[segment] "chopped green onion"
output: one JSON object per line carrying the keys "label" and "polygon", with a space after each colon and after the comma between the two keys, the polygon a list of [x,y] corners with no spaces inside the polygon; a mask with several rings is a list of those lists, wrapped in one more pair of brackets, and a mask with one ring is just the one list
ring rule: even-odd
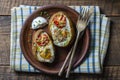
{"label": "chopped green onion", "polygon": [[44,12],[44,14],[47,14],[47,12]]}
{"label": "chopped green onion", "polygon": [[28,43],[30,41],[28,38]]}
{"label": "chopped green onion", "polygon": [[43,12],[40,12],[41,17],[43,14]]}
{"label": "chopped green onion", "polygon": [[37,21],[34,22],[39,23]]}
{"label": "chopped green onion", "polygon": [[30,37],[32,34],[29,34]]}
{"label": "chopped green onion", "polygon": [[49,16],[49,14],[45,14],[48,16]]}
{"label": "chopped green onion", "polygon": [[35,28],[35,23],[34,26]]}
{"label": "chopped green onion", "polygon": [[49,19],[51,17],[49,16],[46,18]]}
{"label": "chopped green onion", "polygon": [[34,46],[36,46],[36,43],[33,43]]}
{"label": "chopped green onion", "polygon": [[39,22],[40,23],[41,23],[40,19]]}

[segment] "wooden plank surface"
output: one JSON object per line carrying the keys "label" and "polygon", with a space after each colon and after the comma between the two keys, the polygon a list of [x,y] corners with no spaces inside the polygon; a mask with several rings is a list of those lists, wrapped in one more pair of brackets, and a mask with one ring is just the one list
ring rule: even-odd
{"label": "wooden plank surface", "polygon": [[5,66],[8,65],[6,66],[10,65],[10,16],[0,16],[0,66]]}
{"label": "wooden plank surface", "polygon": [[[0,57],[0,80],[2,80],[4,78],[6,80],[18,80],[16,79],[25,80],[40,80],[38,79],[43,80],[54,80],[58,79],[59,80],[61,79],[66,80],[63,78],[57,79],[60,77],[45,75],[41,74],[21,73],[10,72],[10,59],[9,61],[10,53],[10,21],[11,17],[9,16],[0,16],[0,54],[1,52]],[[77,79],[75,80],[88,79],[90,80],[95,79],[106,80],[106,79],[110,80],[108,79],[115,80],[120,79],[120,57],[119,59],[120,55],[119,53],[120,45],[120,38],[119,40],[120,34],[119,35],[120,31],[120,17],[110,17],[112,23],[111,24],[111,33],[110,42],[107,54],[105,61],[104,68],[104,74],[102,75],[93,75],[79,74],[81,75],[77,74],[73,75],[70,80]],[[117,65],[119,66],[114,66]]]}
{"label": "wooden plank surface", "polygon": [[[0,80],[66,80],[64,77],[65,76],[60,77],[53,75],[48,75],[41,73],[37,74],[37,73],[35,74],[31,73],[27,73],[19,72],[21,73],[16,72],[12,72],[10,71],[10,67],[8,66],[0,66]],[[104,69],[103,74],[99,75],[101,74],[88,74],[90,75],[86,74],[72,74],[67,80],[120,80],[120,67],[118,66],[110,66],[112,67],[108,66],[110,67],[104,67]]]}
{"label": "wooden plank surface", "polygon": [[110,29],[110,36],[109,45],[106,58],[105,61],[105,65],[120,65],[120,17],[110,17],[111,22],[110,26],[111,24]]}
{"label": "wooden plank surface", "polygon": [[[120,56],[119,52],[120,46],[120,41],[119,37],[120,39],[120,33],[119,35],[120,31],[120,17],[110,17],[111,21],[111,29],[110,38],[110,42],[106,58],[104,66],[105,65],[120,65]],[[0,19],[0,38],[1,36],[0,41],[0,54],[1,52],[0,57],[0,65],[7,65],[9,64],[10,48],[10,21],[11,17],[9,16],[1,16]]]}
{"label": "wooden plank surface", "polygon": [[44,5],[53,4],[57,4],[72,5],[96,5],[100,6],[101,9],[103,13],[107,14],[109,16],[120,16],[120,11],[119,9],[120,5],[120,1],[118,0],[63,0],[65,1],[59,0],[0,0],[0,15],[8,15],[12,14],[10,12],[11,8],[16,6],[23,5],[35,5],[33,6],[38,5],[36,6]]}
{"label": "wooden plank surface", "polygon": [[0,0],[0,80],[66,80],[65,78],[51,75],[41,74],[25,73],[21,73],[11,72],[10,69],[10,23],[11,17],[9,16],[2,16],[5,15],[10,15],[10,9],[15,6],[19,6],[20,4],[25,5],[35,5],[35,6],[51,4],[56,4],[73,5],[96,5],[100,6],[101,10],[101,12],[105,14],[110,17],[111,21],[111,25],[110,42],[109,47],[107,53],[107,57],[106,55],[104,66],[104,70],[102,75],[98,75],[78,74],[74,74],[67,80],[120,80],[120,51],[119,53],[120,45],[120,8],[119,10],[120,5],[120,1],[118,0],[63,0],[65,1],[61,0]]}

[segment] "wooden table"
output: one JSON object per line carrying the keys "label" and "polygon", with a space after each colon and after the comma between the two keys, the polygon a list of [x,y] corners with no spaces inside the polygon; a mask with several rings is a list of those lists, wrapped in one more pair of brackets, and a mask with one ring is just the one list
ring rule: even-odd
{"label": "wooden table", "polygon": [[16,79],[23,80],[59,80],[65,80],[64,78],[50,75],[40,74],[26,73],[22,73],[10,72],[10,32],[11,16],[10,18],[11,13],[10,11],[12,7],[17,6],[21,5],[19,4],[26,5],[37,5],[37,6],[41,5],[54,4],[56,3],[68,5],[96,5],[100,6],[101,10],[101,12],[105,14],[109,17],[110,17],[111,21],[111,25],[110,38],[109,47],[107,53],[107,54],[104,65],[104,69],[103,74],[99,75],[78,74],[74,74],[68,79],[73,80],[83,80],[85,79],[90,80],[94,79],[95,80],[120,80],[120,44],[120,0],[63,0],[65,1],[61,0],[0,0],[0,80],[18,80]]}

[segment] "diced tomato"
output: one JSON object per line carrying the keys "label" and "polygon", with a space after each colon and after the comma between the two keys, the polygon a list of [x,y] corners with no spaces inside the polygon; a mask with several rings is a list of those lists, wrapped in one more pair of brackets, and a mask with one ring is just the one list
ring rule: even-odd
{"label": "diced tomato", "polygon": [[62,15],[60,19],[61,20],[62,20],[64,16]]}
{"label": "diced tomato", "polygon": [[40,35],[40,33],[38,36],[39,39]]}
{"label": "diced tomato", "polygon": [[36,43],[39,45],[41,45],[41,43],[39,42]]}
{"label": "diced tomato", "polygon": [[57,26],[59,24],[58,21],[54,21],[54,22]]}
{"label": "diced tomato", "polygon": [[43,34],[39,36],[36,40],[38,45],[41,46],[45,46],[49,41],[49,39],[47,35],[45,34]]}
{"label": "diced tomato", "polygon": [[62,28],[64,26],[59,26],[59,28]]}
{"label": "diced tomato", "polygon": [[65,27],[66,23],[66,19],[65,15],[61,14],[62,15],[56,15],[53,19],[54,24],[59,28],[61,28]]}

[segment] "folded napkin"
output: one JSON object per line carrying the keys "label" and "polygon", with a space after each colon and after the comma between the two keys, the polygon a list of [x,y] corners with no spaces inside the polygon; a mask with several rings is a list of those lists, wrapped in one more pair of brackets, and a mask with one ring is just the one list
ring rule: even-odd
{"label": "folded napkin", "polygon": [[[109,35],[109,22],[110,22],[108,18],[103,15],[100,14],[100,10],[98,6],[68,6],[74,9],[78,12],[80,12],[82,7],[86,7],[88,8],[93,7],[94,9],[94,13],[91,18],[90,21],[89,27],[90,31],[90,47],[88,51],[88,54],[84,61],[72,72],[77,73],[101,73],[103,69],[103,64],[107,49],[108,45]],[[30,65],[24,57],[20,47],[19,38],[20,40],[20,33],[22,26],[24,23],[24,22],[29,15],[39,7],[33,6],[18,6],[20,7],[15,7],[11,9],[11,42],[10,61],[11,69],[17,71],[34,72],[42,72],[40,71],[39,71]]]}

